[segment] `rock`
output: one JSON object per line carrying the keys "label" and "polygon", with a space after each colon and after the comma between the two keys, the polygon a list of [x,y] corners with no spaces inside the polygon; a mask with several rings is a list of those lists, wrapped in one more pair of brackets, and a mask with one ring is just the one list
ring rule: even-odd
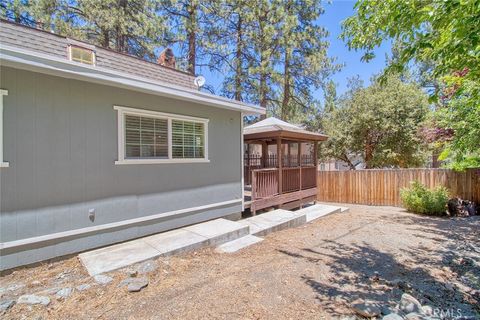
{"label": "rock", "polygon": [[454,286],[450,283],[445,283],[444,285],[447,290],[451,291],[455,291]]}
{"label": "rock", "polygon": [[139,274],[144,274],[149,273],[155,271],[158,267],[156,262],[152,260],[147,260],[139,265],[136,269],[136,270],[138,273]]}
{"label": "rock", "polygon": [[403,320],[403,318],[399,315],[395,313],[391,313],[382,317],[382,320]]}
{"label": "rock", "polygon": [[130,277],[137,277],[138,273],[138,271],[136,270],[127,270],[127,275]]}
{"label": "rock", "polygon": [[391,307],[383,305],[382,307],[381,305],[381,314],[383,315],[387,315],[392,313],[396,313],[395,312]]}
{"label": "rock", "polygon": [[71,288],[64,288],[60,290],[56,293],[56,298],[59,299],[65,299],[69,297],[73,291],[73,289]]}
{"label": "rock", "polygon": [[118,287],[122,287],[126,286],[136,279],[137,278],[133,278],[129,277],[127,278],[122,280],[118,285]]}
{"label": "rock", "polygon": [[92,285],[90,284],[80,284],[82,285],[78,285],[76,288],[76,290],[80,291],[89,290],[87,289],[91,288]]}
{"label": "rock", "polygon": [[396,279],[391,282],[392,285],[399,288],[400,289],[405,291],[406,290],[410,288],[410,285],[404,281],[400,279]]}
{"label": "rock", "polygon": [[21,284],[21,283],[19,284],[12,284],[7,287],[4,291],[6,290],[7,291],[16,291],[20,289],[25,287],[25,284]]}
{"label": "rock", "polygon": [[371,318],[375,317],[381,314],[381,312],[380,308],[371,303],[367,302],[363,302],[365,303],[359,303],[352,305],[353,310],[358,314],[364,317]]}
{"label": "rock", "polygon": [[95,276],[94,277],[95,282],[104,285],[109,283],[114,280],[113,279],[112,277],[100,274]]}
{"label": "rock", "polygon": [[17,303],[20,304],[24,304],[33,305],[40,304],[46,306],[49,304],[50,304],[50,298],[46,297],[47,296],[29,295],[23,295],[19,297]]}
{"label": "rock", "polygon": [[405,313],[408,314],[414,312],[418,313],[422,312],[422,307],[419,301],[412,296],[406,293],[404,293],[401,298],[399,305],[399,309]]}
{"label": "rock", "polygon": [[41,291],[39,293],[43,294],[47,294],[52,295],[57,293],[57,292],[63,288],[59,287],[51,287],[53,288],[49,288]]}
{"label": "rock", "polygon": [[429,317],[426,317],[426,316],[416,312],[414,312],[407,314],[404,318],[404,319],[409,320],[425,320]]}
{"label": "rock", "polygon": [[16,303],[15,300],[0,300],[0,311],[5,311],[9,309]]}
{"label": "rock", "polygon": [[149,282],[147,278],[132,278],[132,282],[131,280],[127,288],[129,292],[138,292],[142,290],[144,288],[148,286]]}
{"label": "rock", "polygon": [[422,314],[431,316],[432,314],[433,316],[433,312],[434,312],[432,307],[427,305],[423,306],[422,307]]}

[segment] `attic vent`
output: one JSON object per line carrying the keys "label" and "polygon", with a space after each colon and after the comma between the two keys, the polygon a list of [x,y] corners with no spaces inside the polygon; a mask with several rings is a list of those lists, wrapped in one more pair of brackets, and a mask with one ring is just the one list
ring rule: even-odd
{"label": "attic vent", "polygon": [[85,64],[91,65],[95,65],[95,54],[93,50],[87,48],[79,47],[81,46],[70,45],[69,48],[69,57],[71,61],[73,61]]}

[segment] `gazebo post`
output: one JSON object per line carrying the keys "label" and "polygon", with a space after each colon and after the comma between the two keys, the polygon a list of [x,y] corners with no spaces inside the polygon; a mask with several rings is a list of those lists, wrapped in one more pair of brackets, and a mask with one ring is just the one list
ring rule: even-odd
{"label": "gazebo post", "polygon": [[262,167],[265,168],[267,167],[267,159],[268,145],[266,141],[262,141]]}
{"label": "gazebo post", "polygon": [[[300,140],[298,143],[298,160],[297,158],[299,169],[299,191],[303,190],[302,189],[302,169],[301,156],[301,152],[302,144]],[[300,196],[300,210],[302,207],[302,199]]]}
{"label": "gazebo post", "polygon": [[[318,145],[317,141],[314,141],[314,155],[313,155],[315,171],[316,175],[318,175],[317,171],[318,169],[318,158],[317,160],[318,154]],[[315,181],[315,187],[317,187],[318,182],[316,178]]]}
{"label": "gazebo post", "polygon": [[279,137],[277,137],[277,153],[278,173],[278,191],[280,195],[282,194],[282,190],[283,184],[282,185],[283,171],[282,173],[283,167],[282,161],[283,157],[282,148],[281,138]]}

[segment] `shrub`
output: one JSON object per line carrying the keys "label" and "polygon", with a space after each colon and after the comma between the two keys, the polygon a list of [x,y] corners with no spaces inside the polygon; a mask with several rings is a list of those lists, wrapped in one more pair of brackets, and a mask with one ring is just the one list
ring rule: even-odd
{"label": "shrub", "polygon": [[405,188],[400,191],[402,201],[406,209],[411,212],[429,215],[446,215],[446,206],[449,198],[448,191],[445,187],[439,186],[432,190],[428,189],[418,181],[413,181],[410,188]]}

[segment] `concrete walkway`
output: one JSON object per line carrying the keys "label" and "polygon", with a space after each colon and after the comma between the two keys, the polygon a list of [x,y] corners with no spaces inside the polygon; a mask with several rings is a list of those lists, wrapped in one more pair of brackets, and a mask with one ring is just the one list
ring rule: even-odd
{"label": "concrete walkway", "polygon": [[162,256],[172,255],[201,248],[207,246],[215,246],[240,238],[249,234],[249,229],[248,227],[226,219],[217,219],[195,225],[161,233],[107,247],[86,252],[79,255],[80,260],[91,276],[111,271],[150,259]]}
{"label": "concrete walkway", "polygon": [[264,213],[242,220],[238,221],[241,224],[249,227],[250,231],[250,234],[257,236],[264,236],[272,232],[278,231],[283,229],[295,227],[306,223],[306,215],[303,213],[299,213],[299,211],[291,211],[280,209],[275,210]]}
{"label": "concrete walkway", "polygon": [[197,249],[208,246],[217,246],[217,252],[232,253],[264,240],[258,236],[264,236],[272,232],[301,225],[332,213],[342,212],[344,208],[321,204],[294,211],[278,209],[245,219],[236,222],[224,219],[217,219],[178,229],[157,234],[102,248],[83,253],[79,255],[80,260],[91,276],[111,271],[150,259],[162,256],[172,255]]}

